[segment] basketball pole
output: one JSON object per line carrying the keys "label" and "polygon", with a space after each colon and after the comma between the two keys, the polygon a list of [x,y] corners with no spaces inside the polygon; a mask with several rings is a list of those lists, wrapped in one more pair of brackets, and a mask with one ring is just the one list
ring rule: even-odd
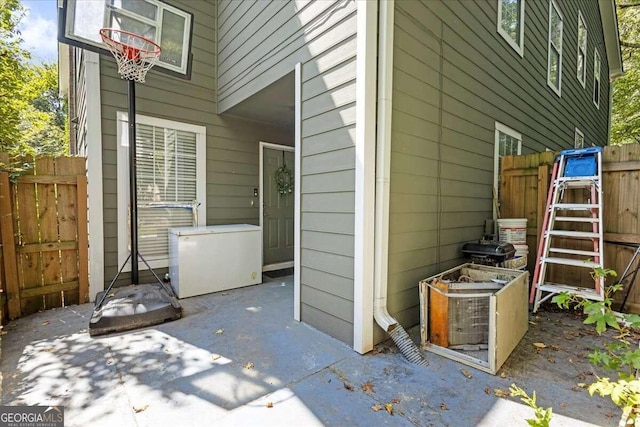
{"label": "basketball pole", "polygon": [[129,200],[130,210],[130,233],[131,284],[136,285],[139,283],[138,255],[138,226],[137,203],[137,184],[136,145],[136,122],[135,81],[132,79],[128,79],[128,123],[129,155],[129,182],[130,196]]}

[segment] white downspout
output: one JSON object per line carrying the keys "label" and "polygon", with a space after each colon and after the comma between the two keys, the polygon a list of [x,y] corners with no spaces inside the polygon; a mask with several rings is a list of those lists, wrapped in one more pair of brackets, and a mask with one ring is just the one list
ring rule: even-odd
{"label": "white downspout", "polygon": [[389,334],[400,351],[410,362],[419,365],[425,366],[429,363],[420,352],[418,348],[398,321],[389,314],[387,306],[389,219],[389,207],[391,151],[391,131],[393,76],[393,62],[394,0],[380,0],[379,17],[378,62],[377,120],[375,218],[374,249],[374,317],[379,326]]}
{"label": "white downspout", "polygon": [[376,158],[375,228],[374,247],[374,317],[379,326],[388,333],[398,325],[397,320],[390,315],[387,308],[389,217],[390,172],[391,146],[391,131],[393,72],[393,48],[394,0],[381,0],[379,11],[378,68],[377,133]]}

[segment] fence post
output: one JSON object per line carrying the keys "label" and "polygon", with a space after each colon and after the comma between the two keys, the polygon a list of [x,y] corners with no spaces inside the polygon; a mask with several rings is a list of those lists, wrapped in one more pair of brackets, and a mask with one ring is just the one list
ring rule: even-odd
{"label": "fence post", "polygon": [[88,228],[87,205],[87,176],[77,176],[77,228],[78,250],[78,269],[79,291],[79,304],[89,302],[88,267]]}
{"label": "fence post", "polygon": [[16,249],[13,221],[10,184],[9,183],[9,176],[7,172],[0,172],[0,227],[2,239],[3,255],[6,284],[5,288],[7,295],[9,319],[18,318],[21,314],[20,292],[18,280]]}

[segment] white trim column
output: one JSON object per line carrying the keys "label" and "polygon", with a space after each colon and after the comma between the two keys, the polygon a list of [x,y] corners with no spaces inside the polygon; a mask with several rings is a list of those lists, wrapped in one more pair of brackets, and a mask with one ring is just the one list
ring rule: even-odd
{"label": "white trim column", "polygon": [[356,129],[355,166],[355,215],[354,238],[354,336],[353,349],[360,353],[365,353],[373,349],[373,321],[374,277],[375,181],[376,117],[376,94],[378,1],[358,1],[357,6],[357,32]]}
{"label": "white trim column", "polygon": [[294,137],[295,175],[294,202],[294,319],[301,322],[301,218],[301,158],[302,154],[301,139],[301,110],[302,104],[301,99],[302,95],[301,91],[302,79],[302,67],[301,63],[297,63],[295,67],[295,121],[294,125],[295,133]]}
{"label": "white trim column", "polygon": [[89,295],[91,301],[95,300],[96,294],[104,289],[104,246],[103,187],[102,145],[101,112],[100,65],[99,53],[84,50],[86,99],[86,123],[87,129],[86,138],[87,142],[86,151],[87,161],[88,201],[89,263]]}

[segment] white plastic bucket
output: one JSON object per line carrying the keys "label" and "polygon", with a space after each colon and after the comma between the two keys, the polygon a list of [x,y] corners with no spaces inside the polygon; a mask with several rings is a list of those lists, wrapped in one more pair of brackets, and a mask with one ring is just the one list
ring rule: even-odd
{"label": "white plastic bucket", "polygon": [[516,250],[513,258],[508,260],[504,262],[502,266],[506,268],[523,270],[527,268],[528,258],[528,245],[513,245]]}
{"label": "white plastic bucket", "polygon": [[528,250],[528,245],[523,245],[515,244],[513,245],[516,251],[515,254],[515,256],[527,256],[529,251]]}
{"label": "white plastic bucket", "polygon": [[515,246],[518,245],[526,245],[527,221],[526,217],[521,219],[497,219],[498,229],[499,241],[511,243]]}

